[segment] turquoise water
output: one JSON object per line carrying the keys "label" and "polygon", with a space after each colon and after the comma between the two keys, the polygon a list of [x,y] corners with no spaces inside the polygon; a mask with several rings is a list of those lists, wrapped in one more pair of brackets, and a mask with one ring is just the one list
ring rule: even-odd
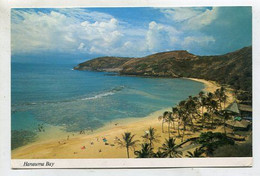
{"label": "turquoise water", "polygon": [[12,105],[12,130],[35,130],[38,124],[47,124],[60,126],[64,126],[67,131],[77,131],[85,129],[95,129],[101,127],[107,122],[119,118],[135,117],[138,118],[146,116],[155,111],[175,105],[180,101],[187,98],[190,95],[196,95],[205,86],[201,83],[183,79],[144,78],[138,77],[114,76],[101,72],[77,71],[72,69],[74,65],[70,64],[66,65],[50,64],[46,64],[12,63],[11,95]]}

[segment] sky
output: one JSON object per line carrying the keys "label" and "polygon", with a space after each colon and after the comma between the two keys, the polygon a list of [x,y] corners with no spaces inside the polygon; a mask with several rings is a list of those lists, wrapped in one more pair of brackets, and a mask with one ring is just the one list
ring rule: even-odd
{"label": "sky", "polygon": [[252,44],[252,12],[251,7],[178,7],[173,8],[58,8],[54,9],[50,8],[44,9],[37,8],[15,9],[11,9],[11,48],[12,60],[20,62],[39,61],[44,61],[49,62],[53,60],[79,61],[88,59],[99,56],[111,56],[140,57],[159,52],[178,50],[186,50],[191,53],[198,55],[218,55],[230,52]]}

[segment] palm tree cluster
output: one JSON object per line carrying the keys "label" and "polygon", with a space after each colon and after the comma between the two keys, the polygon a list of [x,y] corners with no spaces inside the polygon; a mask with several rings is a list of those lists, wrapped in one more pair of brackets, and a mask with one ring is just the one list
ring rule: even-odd
{"label": "palm tree cluster", "polygon": [[[139,144],[142,148],[139,150],[135,150],[135,146],[137,148],[139,140],[134,140],[135,135],[133,135],[129,132],[125,132],[122,136],[122,140],[119,138],[118,144],[122,147],[126,148],[127,155],[128,159],[130,157],[129,150],[134,149],[134,153],[137,158],[179,158],[183,156],[181,149],[180,151],[181,145],[176,144],[176,140],[172,137],[165,139],[165,142],[161,145],[155,153],[154,148],[154,143],[159,142],[158,137],[155,132],[154,128],[150,127],[147,132],[143,137],[145,143]],[[187,151],[186,157],[203,157],[204,152],[206,156],[211,156],[215,150],[220,146],[227,145],[234,145],[234,141],[228,138],[225,134],[217,132],[218,133],[209,132],[201,133],[200,137],[194,142],[202,145],[198,148],[196,148],[193,152]]]}
{"label": "palm tree cluster", "polygon": [[[214,120],[219,119],[215,117],[219,117],[223,119],[224,130],[226,134],[225,125],[226,120],[230,119],[231,116],[232,115],[225,110],[225,104],[227,100],[227,96],[223,87],[221,87],[213,93],[210,92],[206,94],[202,91],[195,97],[189,96],[189,98],[180,102],[177,106],[172,108],[172,112],[167,111],[163,113],[164,114],[157,119],[162,120],[162,131],[164,134],[164,123],[168,123],[168,128],[169,138],[171,135],[171,129],[175,127],[176,122],[177,126],[178,136],[176,137],[182,137],[182,142],[183,140],[188,126],[192,132],[195,132],[199,126],[204,129],[205,127],[213,129],[214,125]],[[204,124],[211,124],[210,127]],[[182,135],[181,131],[182,129]]]}
{"label": "palm tree cluster", "polygon": [[181,157],[183,152],[179,151],[179,146],[175,144],[175,139],[171,138],[165,140],[161,147],[159,147],[157,152],[154,152],[154,148],[153,147],[155,142],[159,142],[158,137],[155,132],[155,128],[150,127],[146,133],[141,137],[144,139],[144,143],[140,144],[141,145],[141,149],[136,151],[135,148],[138,144],[139,140],[134,140],[135,135],[133,135],[129,132],[125,132],[122,136],[122,139],[119,139],[117,143],[121,147],[127,148],[126,149],[128,159],[130,156],[129,151],[130,149],[134,149],[134,154],[135,154],[137,158],[164,158],[168,157],[170,158],[177,157]]}
{"label": "palm tree cluster", "polygon": [[[167,158],[181,157],[183,152],[179,151],[179,147],[180,146],[176,145],[175,141],[176,140],[171,137],[168,138],[170,139],[165,139],[165,141],[162,145],[162,146],[158,148],[157,152],[154,152],[153,143],[156,142],[160,142],[157,139],[158,136],[155,133],[155,129],[151,127],[150,127],[147,133],[143,136],[144,140],[145,143],[141,144],[141,150],[137,151],[134,152],[138,159],[139,158],[164,158],[169,157]],[[148,142],[148,143],[145,142],[149,141]]]}
{"label": "palm tree cluster", "polygon": [[[136,151],[135,148],[138,144],[139,140],[134,140],[135,135],[133,135],[129,132],[125,132],[122,136],[122,139],[118,139],[118,144],[122,147],[126,148],[127,155],[128,159],[130,157],[129,150],[133,149],[135,154],[137,158],[163,158],[167,157],[172,158],[182,157],[182,153],[180,149],[180,145],[175,144],[176,138],[172,138],[172,131],[176,129],[176,123],[177,127],[178,135],[175,137],[181,137],[181,141],[183,142],[185,134],[185,131],[189,130],[194,132],[203,128],[209,128],[207,124],[211,124],[210,128],[213,129],[215,119],[219,117],[223,119],[224,131],[226,136],[225,122],[230,118],[232,114],[225,110],[225,104],[227,100],[227,97],[225,93],[225,89],[222,87],[218,89],[213,93],[210,92],[206,94],[204,92],[200,92],[197,96],[189,96],[188,99],[181,101],[177,106],[172,108],[172,111],[165,111],[158,119],[162,121],[162,133],[165,133],[164,124],[166,123],[168,127],[167,131],[168,133],[168,137],[161,146],[157,150],[155,153],[154,148],[154,143],[158,143],[159,141],[154,128],[150,127],[145,133],[142,137],[143,139],[143,143],[138,145],[142,148]],[[210,145],[203,144],[204,138],[208,140],[212,134],[202,134],[200,142],[203,146],[195,149],[192,154],[192,152],[188,151],[186,157],[201,157],[202,153],[211,154],[211,151]],[[225,138],[220,135],[215,135],[214,139],[215,138]]]}
{"label": "palm tree cluster", "polygon": [[[217,99],[219,103],[220,110],[223,110],[224,107],[225,109],[225,104],[227,100],[227,94],[226,96],[224,87],[220,87],[222,88],[216,90],[215,92],[215,96]],[[222,102],[224,105],[224,106],[222,109]]]}
{"label": "palm tree cluster", "polygon": [[199,138],[195,142],[201,144],[201,149],[203,149],[207,157],[208,156],[212,156],[213,152],[219,147],[225,145],[234,145],[234,141],[226,136],[225,134],[221,133],[218,132],[214,133],[210,131],[210,132],[201,133]]}

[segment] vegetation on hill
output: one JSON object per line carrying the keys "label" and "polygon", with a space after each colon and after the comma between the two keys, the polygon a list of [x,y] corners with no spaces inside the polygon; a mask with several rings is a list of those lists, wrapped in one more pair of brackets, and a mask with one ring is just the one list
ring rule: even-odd
{"label": "vegetation on hill", "polygon": [[173,77],[171,78],[188,77],[197,78],[215,81],[219,83],[228,85],[238,90],[242,90],[250,92],[252,91],[252,47],[249,46],[233,52],[222,55],[212,56],[196,56],[184,50],[165,52],[155,54],[144,57],[138,58],[109,57],[101,57],[84,62],[75,67],[74,69],[79,70],[106,71],[112,71],[117,72],[122,75],[151,76],[154,77]]}
{"label": "vegetation on hill", "polygon": [[123,64],[131,59],[132,58],[115,57],[99,57],[94,59],[93,59],[89,61],[81,63],[76,67],[73,69],[82,70],[100,71],[105,71],[107,69],[115,69],[120,68]]}

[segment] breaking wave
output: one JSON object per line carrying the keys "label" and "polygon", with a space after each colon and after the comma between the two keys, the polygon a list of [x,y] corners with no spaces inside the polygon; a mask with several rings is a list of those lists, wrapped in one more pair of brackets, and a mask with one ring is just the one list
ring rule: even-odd
{"label": "breaking wave", "polygon": [[92,97],[87,97],[80,100],[91,100],[100,98],[115,94],[116,93],[111,92],[107,92],[105,93],[99,94]]}
{"label": "breaking wave", "polygon": [[107,91],[105,91],[101,93],[91,96],[87,97],[71,99],[67,100],[57,101],[53,101],[37,102],[28,102],[16,104],[12,105],[12,112],[14,109],[14,111],[18,110],[14,107],[21,106],[34,106],[39,105],[54,104],[65,103],[79,101],[93,100],[109,96],[114,95],[115,93],[120,91],[124,89],[126,87],[122,86],[117,86],[119,87],[116,87]]}
{"label": "breaking wave", "polygon": [[91,100],[100,98],[108,96],[113,95],[117,92],[122,90],[123,88],[124,90],[124,86],[118,86],[120,87],[116,87],[106,92],[102,93],[99,94],[91,97],[86,97],[80,100]]}

